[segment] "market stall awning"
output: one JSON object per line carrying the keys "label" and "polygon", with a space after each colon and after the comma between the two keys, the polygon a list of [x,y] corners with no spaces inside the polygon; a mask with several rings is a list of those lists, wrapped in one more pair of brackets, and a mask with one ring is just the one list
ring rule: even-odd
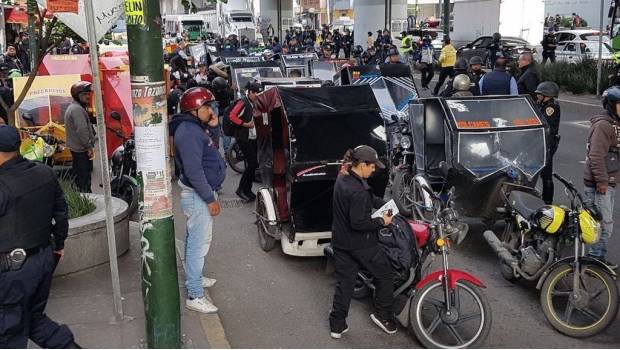
{"label": "market stall awning", "polygon": [[28,22],[28,16],[25,8],[14,7],[16,8],[11,8],[5,9],[4,16],[5,14],[5,22],[7,23],[22,24],[27,24]]}
{"label": "market stall awning", "polygon": [[54,75],[77,74],[84,76],[91,75],[90,63],[89,55],[47,55],[43,60],[43,62],[39,69],[39,75]]}

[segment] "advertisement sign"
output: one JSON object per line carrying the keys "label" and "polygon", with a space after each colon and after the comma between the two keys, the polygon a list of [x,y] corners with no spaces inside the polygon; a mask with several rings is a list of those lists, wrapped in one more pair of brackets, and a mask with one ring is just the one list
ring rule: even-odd
{"label": "advertisement sign", "polygon": [[78,13],[78,0],[48,0],[48,10],[55,13],[61,12]]}

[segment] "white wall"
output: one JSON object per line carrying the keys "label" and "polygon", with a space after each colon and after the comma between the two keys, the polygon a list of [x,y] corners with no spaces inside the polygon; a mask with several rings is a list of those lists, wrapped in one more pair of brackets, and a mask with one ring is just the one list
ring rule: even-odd
{"label": "white wall", "polygon": [[504,0],[501,5],[500,16],[500,22],[499,31],[502,35],[507,36],[521,37],[533,45],[539,44],[543,37],[544,29],[544,0]]}
{"label": "white wall", "polygon": [[376,35],[376,31],[385,27],[385,0],[355,0],[354,9],[354,18],[355,34],[354,41],[356,45],[361,45],[366,48],[367,32],[372,32],[374,37]]}
{"label": "white wall", "polygon": [[[278,35],[277,24],[277,0],[260,0],[260,6],[259,4],[260,11],[261,27],[267,28],[270,23],[275,31],[276,35]],[[281,7],[282,5],[282,19],[289,18],[289,19],[293,18],[293,0],[282,0]],[[282,36],[284,36],[284,29],[282,32]],[[280,38],[281,42],[283,41],[283,38]]]}
{"label": "white wall", "polygon": [[[453,12],[454,16],[454,20],[453,25],[454,29],[451,35],[451,39],[456,42],[469,42],[482,35],[490,35],[499,30],[500,6],[500,1],[496,0],[474,0],[470,1],[461,1],[455,3]],[[510,1],[520,1],[518,0],[507,0]]]}

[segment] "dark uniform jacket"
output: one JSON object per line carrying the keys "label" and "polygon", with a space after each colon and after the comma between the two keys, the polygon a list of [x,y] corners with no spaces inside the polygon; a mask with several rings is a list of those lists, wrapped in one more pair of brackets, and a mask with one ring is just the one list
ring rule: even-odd
{"label": "dark uniform jacket", "polygon": [[543,52],[546,54],[550,55],[555,54],[556,44],[556,40],[554,35],[546,35],[543,39],[541,43],[543,47]]}
{"label": "dark uniform jacket", "polygon": [[473,84],[470,90],[474,96],[478,96],[481,94],[480,89],[480,81],[485,74],[486,72],[482,70],[478,72],[472,71],[468,74],[470,78],[471,83]]}
{"label": "dark uniform jacket", "polygon": [[617,160],[620,144],[620,124],[617,118],[606,114],[595,116],[590,119],[591,125],[587,141],[587,150],[586,161],[584,171],[584,183],[590,187],[594,187],[598,184],[603,184],[614,185],[618,182],[618,178],[620,171],[616,168],[611,168],[607,158],[614,155]]}
{"label": "dark uniform jacket", "polygon": [[384,204],[382,200],[375,196],[367,182],[352,171],[347,175],[342,175],[338,177],[335,185],[333,199],[332,244],[335,248],[345,250],[354,250],[375,247],[378,243],[378,230],[384,226],[383,218],[371,219],[373,208],[378,208]]}
{"label": "dark uniform jacket", "polygon": [[559,144],[560,109],[560,106],[555,99],[551,99],[546,102],[540,104],[541,111],[547,122],[549,126],[549,135],[551,154],[553,155],[556,151]]}
{"label": "dark uniform jacket", "polygon": [[535,98],[535,92],[540,81],[536,68],[533,64],[532,64],[523,68],[521,73],[518,78],[517,83],[519,94],[528,94]]}
{"label": "dark uniform jacket", "polygon": [[46,165],[26,160],[21,157],[16,157],[0,166],[0,253],[7,253],[17,248],[30,249],[47,245],[53,241],[55,250],[63,249],[68,230],[68,210],[62,189],[53,170]]}

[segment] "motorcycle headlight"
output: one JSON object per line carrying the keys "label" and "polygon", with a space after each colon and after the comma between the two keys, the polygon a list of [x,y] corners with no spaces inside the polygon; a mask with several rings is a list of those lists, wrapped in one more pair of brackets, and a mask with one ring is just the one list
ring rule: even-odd
{"label": "motorcycle headlight", "polygon": [[400,145],[405,149],[409,149],[411,146],[412,145],[411,140],[408,136],[402,136],[400,140]]}

